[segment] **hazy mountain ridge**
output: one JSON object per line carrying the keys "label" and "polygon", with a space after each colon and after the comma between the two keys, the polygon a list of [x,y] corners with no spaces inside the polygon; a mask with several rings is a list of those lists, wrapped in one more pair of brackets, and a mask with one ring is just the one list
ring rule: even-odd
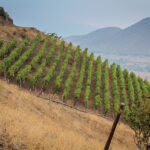
{"label": "hazy mountain ridge", "polygon": [[126,68],[130,70],[131,71],[141,72],[145,73],[146,76],[143,78],[150,79],[150,43],[150,17],[148,17],[124,29],[122,29],[115,27],[102,28],[85,35],[77,36],[73,36],[65,38],[64,38],[67,42],[71,42],[75,45],[80,45],[82,49],[87,48],[89,49],[89,52],[94,52],[95,56],[101,55],[103,60],[107,58],[108,59],[110,64],[114,62],[121,65],[122,68]]}
{"label": "hazy mountain ridge", "polygon": [[148,17],[124,29],[122,29],[115,27],[102,28],[85,35],[79,36],[73,36],[65,38],[63,38],[69,42],[73,42],[73,44],[80,45],[81,45],[82,48],[88,47],[90,49],[95,52],[102,52],[117,53],[136,54],[143,54],[143,55],[148,53],[150,56],[150,43],[149,45],[150,39],[150,17]]}
{"label": "hazy mountain ridge", "polygon": [[107,42],[107,39],[112,37],[112,36],[120,31],[121,31],[121,29],[117,27],[107,27],[105,28],[99,29],[95,31],[89,33],[85,35],[75,36],[70,36],[72,37],[63,38],[68,42],[72,42],[74,43],[72,44],[79,45],[83,48],[87,48],[86,47],[96,50],[100,43],[102,45]]}

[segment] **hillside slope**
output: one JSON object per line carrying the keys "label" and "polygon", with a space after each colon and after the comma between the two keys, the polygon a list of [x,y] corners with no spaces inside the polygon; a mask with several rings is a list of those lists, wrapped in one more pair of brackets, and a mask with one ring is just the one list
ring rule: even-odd
{"label": "hillside slope", "polygon": [[[113,122],[97,116],[104,116],[110,120],[112,120],[117,113],[121,102],[125,103],[124,113],[129,113],[134,103],[142,106],[144,102],[142,96],[150,91],[150,83],[146,80],[137,77],[133,72],[129,73],[128,70],[122,70],[119,65],[113,64],[109,66],[108,60],[102,61],[100,56],[96,58],[94,57],[93,53],[89,54],[86,48],[84,51],[80,49],[80,46],[74,47],[71,43],[67,43],[51,36],[49,36],[33,28],[25,28],[16,26],[11,23],[0,25],[0,83],[0,109],[4,111],[0,111],[0,121],[2,125],[0,129],[0,145],[2,149],[60,149],[64,150],[71,149],[103,149],[105,143],[111,127],[112,123]],[[132,140],[133,133],[127,126],[120,124],[115,135],[115,137],[112,143],[112,149],[116,150],[119,149],[137,149]],[[72,108],[67,108],[61,105],[54,104],[51,100],[53,100],[58,103],[62,103],[66,106],[70,106]],[[116,29],[116,32],[121,29]]]}
{"label": "hillside slope", "polygon": [[[3,150],[8,149],[18,149],[25,150],[42,149],[46,150],[50,149],[57,150],[55,149],[68,150],[102,150],[107,139],[110,130],[112,125],[112,121],[90,114],[80,112],[64,106],[53,103],[54,102],[44,100],[35,96],[27,91],[28,90],[21,89],[17,86],[12,84],[8,84],[4,81],[0,79],[0,109],[3,111],[0,111],[0,120],[1,124],[0,131],[0,149],[2,148]],[[117,127],[111,146],[112,150],[135,150],[137,149],[134,143],[133,138],[133,133],[128,127],[121,123]]]}
{"label": "hillside slope", "polygon": [[143,95],[150,91],[150,83],[146,80],[144,80],[138,77],[132,72],[130,73],[126,70],[122,70],[120,66],[113,64],[109,67],[108,60],[102,61],[100,56],[95,59],[93,53],[89,55],[86,48],[83,52],[78,45],[75,50],[71,43],[67,44],[63,41],[53,38],[55,37],[47,36],[43,40],[39,33],[33,40],[29,39],[23,39],[22,41],[18,42],[15,40],[10,41],[2,45],[0,51],[0,73],[1,77],[5,78],[9,82],[15,83],[22,87],[34,92],[33,93],[49,98],[49,94],[55,94],[59,95],[63,102],[70,104],[74,107],[80,107],[83,109],[89,109],[97,113],[103,114],[112,117],[117,114],[118,109],[121,102],[125,102],[125,113],[129,113],[130,109],[134,103],[141,105],[145,102],[141,99]]}
{"label": "hillside slope", "polygon": [[6,42],[7,42],[11,40],[16,39],[20,41],[21,41],[25,38],[30,39],[28,40],[33,40],[37,34],[40,34],[42,38],[42,39],[46,37],[46,35],[42,32],[41,32],[36,29],[32,27],[23,27],[17,26],[13,24],[13,19],[11,18],[10,17],[1,6],[0,9],[0,39],[2,39]]}
{"label": "hillside slope", "polygon": [[78,45],[75,50],[71,43],[67,44],[63,41],[61,41],[50,36],[46,36],[45,40],[41,39],[41,37],[39,33],[34,40],[24,39],[20,42],[17,43],[17,40],[13,40],[4,44],[0,50],[0,76],[6,79],[10,82],[15,83],[22,87],[34,92],[39,95],[43,96],[43,92],[48,99],[50,94],[56,94],[60,96],[64,103],[68,103],[75,107],[82,107],[82,109],[90,109],[98,113],[107,115],[113,117],[117,112],[119,108],[120,103],[123,102],[125,103],[125,113],[129,113],[130,109],[134,103],[141,105],[145,102],[141,99],[143,95],[150,91],[150,83],[146,80],[144,80],[138,77],[132,72],[130,73],[126,70],[122,70],[120,66],[115,64],[109,65],[108,60],[102,61],[100,56],[95,59],[93,53],[89,55],[86,48],[83,52]]}
{"label": "hillside slope", "polygon": [[[60,96],[63,102],[71,104],[74,107],[82,107],[82,109],[89,109],[97,113],[103,114],[112,117],[117,114],[118,109],[121,102],[125,102],[125,113],[128,114],[134,103],[141,105],[144,103],[142,97],[150,91],[150,83],[146,80],[141,79],[140,77],[136,77],[134,73],[127,70],[122,70],[120,65],[113,64],[109,65],[107,58],[104,62],[100,56],[95,58],[93,53],[89,54],[87,49],[83,50],[80,49],[80,46],[74,47],[72,43],[68,43],[52,36],[47,35],[35,29],[34,32],[31,32],[32,28],[28,29],[21,27],[21,32],[23,31],[27,33],[22,37],[22,34],[20,32],[20,27],[14,26],[13,24],[9,26],[7,25],[1,26],[1,28],[7,28],[9,34],[6,34],[5,38],[3,39],[0,38],[0,76],[4,78],[9,82],[15,83],[22,87],[34,92],[37,94],[48,97],[49,99],[49,94],[56,94]],[[117,28],[110,28],[111,34],[109,33],[106,34],[106,38],[121,31]],[[15,28],[16,32],[15,36],[13,36],[14,31],[11,28]],[[106,33],[107,29],[105,29],[106,31],[99,31]],[[4,35],[3,30],[1,31],[3,33],[0,35]]]}

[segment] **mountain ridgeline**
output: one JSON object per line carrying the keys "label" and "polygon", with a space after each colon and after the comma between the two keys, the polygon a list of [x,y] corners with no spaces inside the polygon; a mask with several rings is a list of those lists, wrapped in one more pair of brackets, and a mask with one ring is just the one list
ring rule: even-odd
{"label": "mountain ridgeline", "polygon": [[148,17],[124,29],[122,29],[115,27],[102,28],[85,35],[77,36],[73,36],[65,38],[63,38],[69,42],[71,42],[76,45],[81,45],[82,48],[88,48],[92,50],[90,51],[97,52],[101,52],[110,53],[115,54],[113,53],[119,54],[117,53],[125,54],[129,54],[135,55],[133,54],[140,55],[150,55],[150,17]]}

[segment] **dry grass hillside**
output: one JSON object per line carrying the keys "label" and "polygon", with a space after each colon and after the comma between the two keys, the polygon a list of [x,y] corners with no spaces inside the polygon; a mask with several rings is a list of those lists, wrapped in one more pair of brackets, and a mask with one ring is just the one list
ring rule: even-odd
{"label": "dry grass hillside", "polygon": [[21,41],[25,38],[30,39],[28,40],[33,40],[38,33],[40,33],[42,38],[44,39],[46,37],[44,33],[41,32],[34,28],[28,27],[21,27],[13,25],[0,25],[0,39],[2,39],[6,42],[11,40],[16,39],[19,41]]}
{"label": "dry grass hillside", "polygon": [[[112,121],[107,120],[103,118],[90,114],[83,113],[61,105],[41,99],[26,91],[13,84],[9,84],[2,80],[0,80],[0,130],[0,149],[9,149],[22,150],[26,149],[31,150],[39,149],[48,150],[52,149],[53,150],[102,150],[107,138],[112,125]],[[111,150],[137,150],[133,140],[133,132],[124,124],[120,123],[115,133],[114,138],[111,145]]]}
{"label": "dry grass hillside", "polygon": [[[0,16],[0,39],[3,39],[5,43],[14,39],[18,39],[16,40],[21,41],[25,38],[26,38],[30,41],[34,41],[32,40],[38,35],[36,34],[40,34],[41,36],[41,41],[45,39],[47,35],[43,32],[40,31],[33,27],[24,27],[18,26],[13,24],[13,20],[11,18],[5,19],[1,16],[1,13]],[[61,42],[61,40],[57,41],[57,42],[58,46]],[[65,43],[67,47],[67,45],[69,44]],[[77,48],[73,46],[74,49]]]}
{"label": "dry grass hillside", "polygon": [[20,27],[13,24],[13,19],[11,18],[10,17],[6,11],[5,13],[5,11],[1,6],[0,8],[0,39],[3,39],[5,42],[8,41],[15,39],[20,40],[18,41],[22,41],[25,38],[29,39],[27,40],[32,40],[34,39],[36,35],[40,33],[42,38],[45,38],[45,34],[42,32],[41,32],[34,28],[26,27]]}

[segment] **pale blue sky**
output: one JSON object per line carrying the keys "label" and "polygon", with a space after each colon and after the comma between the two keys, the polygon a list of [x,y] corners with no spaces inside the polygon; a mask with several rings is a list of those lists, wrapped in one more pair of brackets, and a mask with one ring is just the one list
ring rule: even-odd
{"label": "pale blue sky", "polygon": [[21,26],[30,26],[35,27],[47,33],[56,32],[60,36],[65,36],[85,34],[99,28],[111,26],[116,26],[124,28],[146,17],[150,17],[150,0],[0,0],[0,6],[4,7],[13,19],[15,24]]}

